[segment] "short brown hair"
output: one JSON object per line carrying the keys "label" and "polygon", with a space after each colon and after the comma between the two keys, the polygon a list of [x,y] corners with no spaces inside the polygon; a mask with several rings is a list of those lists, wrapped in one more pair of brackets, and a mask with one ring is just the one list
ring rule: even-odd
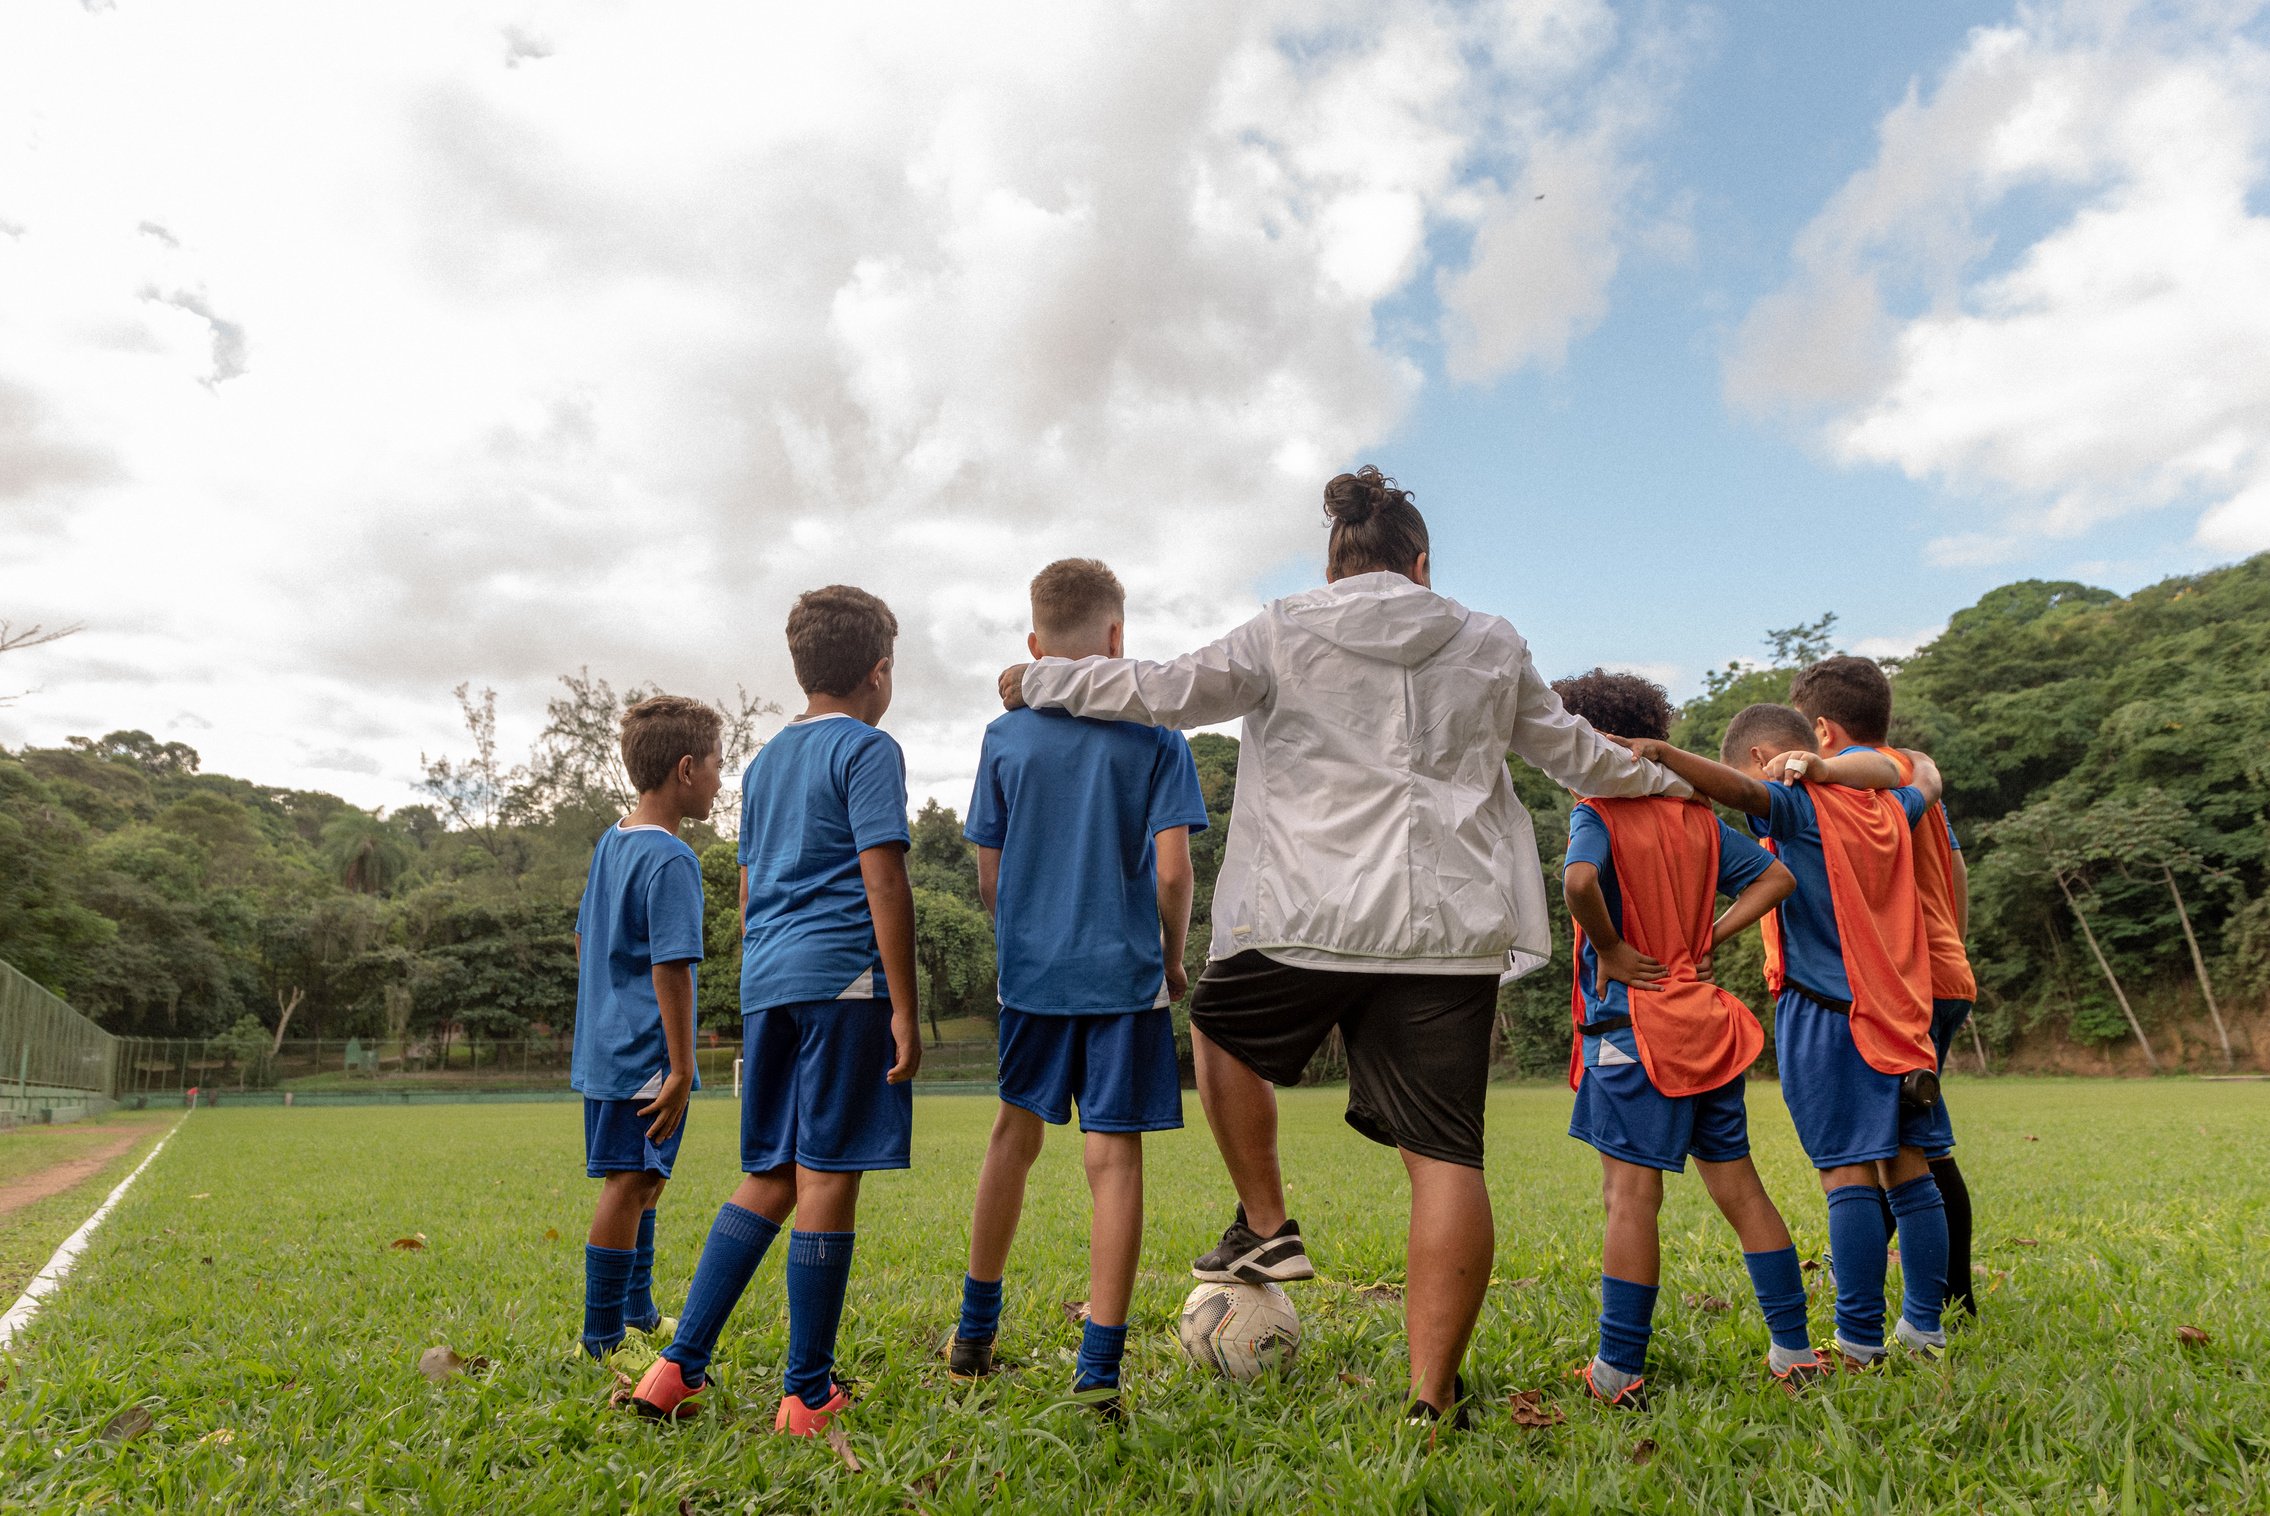
{"label": "short brown hair", "polygon": [[1674,714],[1664,687],[1631,673],[1613,673],[1598,667],[1586,674],[1552,682],[1551,688],[1559,695],[1565,707],[1601,733],[1628,738],[1667,739]]}
{"label": "short brown hair", "polygon": [[786,635],[798,684],[807,695],[850,695],[882,660],[890,655],[899,629],[895,618],[883,600],[854,586],[832,585],[804,593],[796,601],[787,622]]}
{"label": "short brown hair", "polygon": [[1746,706],[1731,719],[1721,743],[1721,759],[1729,762],[1749,746],[1781,744],[1777,751],[1815,751],[1816,745],[1812,723],[1798,711],[1787,705],[1765,702]]}
{"label": "short brown hair", "polygon": [[631,706],[622,716],[620,745],[623,762],[635,789],[642,794],[657,789],[669,780],[681,758],[691,756],[698,761],[720,748],[724,719],[716,709],[698,700],[676,695],[656,695]]}
{"label": "short brown hair", "polygon": [[1842,725],[1857,742],[1880,744],[1887,738],[1893,703],[1891,684],[1881,667],[1869,658],[1838,654],[1818,661],[1798,673],[1791,686],[1790,703],[1809,719],[1825,717]]}
{"label": "short brown hair", "polygon": [[1119,578],[1100,560],[1062,559],[1045,567],[1031,582],[1030,591],[1034,629],[1044,641],[1067,638],[1092,630],[1100,632],[1109,622],[1124,618],[1125,593]]}
{"label": "short brown hair", "polygon": [[1324,488],[1324,510],[1332,524],[1328,549],[1327,575],[1335,579],[1374,571],[1408,572],[1430,545],[1425,521],[1411,501],[1411,493],[1368,463],[1354,472],[1335,476]]}

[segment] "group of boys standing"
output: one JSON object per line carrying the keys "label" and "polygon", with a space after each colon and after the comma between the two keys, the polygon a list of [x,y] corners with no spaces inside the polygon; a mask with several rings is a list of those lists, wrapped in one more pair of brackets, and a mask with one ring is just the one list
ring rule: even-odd
{"label": "group of boys standing", "polygon": [[[1573,811],[1564,883],[1578,932],[1572,1132],[1602,1153],[1608,1213],[1600,1349],[1584,1375],[1595,1397],[1638,1404],[1659,1273],[1660,1178],[1691,1155],[1738,1236],[1773,1338],[1768,1370],[1785,1383],[1882,1358],[1887,1239],[1897,1225],[1905,1286],[1895,1342],[1935,1354],[1945,1304],[1967,1280],[1969,1215],[1934,1074],[1972,995],[1961,946],[1962,874],[1929,759],[1884,748],[1891,691],[1873,662],[1837,657],[1801,675],[1788,706],[1751,706],[1728,727],[1720,765],[1670,747],[1664,692],[1634,677],[1596,673],[1554,686],[1571,711],[1750,821],[1778,859],[1689,798],[1582,800]],[[910,1166],[913,1077],[921,1061],[904,760],[878,724],[890,705],[896,620],[876,596],[836,585],[799,598],[786,633],[807,708],[761,750],[743,778],[739,834],[744,1042],[740,1185],[717,1215],[674,1323],[653,1302],[654,1223],[694,1088],[694,964],[703,957],[701,867],[678,827],[709,815],[722,781],[721,721],[699,701],[655,696],[625,714],[621,748],[639,803],[597,842],[577,924],[580,972],[572,1083],[585,1095],[587,1172],[604,1182],[586,1248],[585,1354],[608,1360],[634,1331],[661,1347],[630,1398],[641,1414],[675,1419],[696,1411],[725,1321],[785,1225],[789,1341],[776,1430],[813,1436],[851,1403],[834,1370],[863,1172]],[[979,1179],[960,1314],[945,1351],[956,1378],[994,1373],[1005,1265],[1045,1126],[1080,1116],[1092,1203],[1089,1298],[1073,1395],[1114,1416],[1142,1225],[1142,1134],[1183,1124],[1170,1004],[1181,996],[1192,883],[1188,836],[1208,821],[1187,742],[1164,728],[1018,708],[988,727],[967,825],[997,943],[1001,1103]],[[1742,1084],[1763,1043],[1756,1017],[1711,980],[1712,950],[1763,922],[1783,1091],[1827,1194],[1837,1296],[1834,1358],[1813,1349],[1798,1255],[1749,1158]],[[1066,559],[1032,582],[1034,657],[1120,658],[1125,594],[1102,563]],[[1200,1279],[1295,1279],[1312,1272],[1289,1222],[1283,1260],[1224,1244],[1193,1267]]]}

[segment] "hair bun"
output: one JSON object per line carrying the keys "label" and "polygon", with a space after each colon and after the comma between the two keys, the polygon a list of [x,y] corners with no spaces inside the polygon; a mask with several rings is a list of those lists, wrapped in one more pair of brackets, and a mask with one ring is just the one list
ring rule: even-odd
{"label": "hair bun", "polygon": [[1337,523],[1350,526],[1360,525],[1371,519],[1381,503],[1383,488],[1377,470],[1367,465],[1361,473],[1345,473],[1335,477],[1324,488],[1324,508],[1327,516]]}

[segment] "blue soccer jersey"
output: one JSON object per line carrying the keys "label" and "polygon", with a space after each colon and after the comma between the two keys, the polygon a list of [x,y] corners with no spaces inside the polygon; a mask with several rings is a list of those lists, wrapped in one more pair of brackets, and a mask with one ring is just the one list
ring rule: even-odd
{"label": "blue soccer jersey", "polygon": [[1154,835],[1172,827],[1205,828],[1207,815],[1193,757],[1179,732],[1131,723],[1080,719],[1060,711],[1025,709],[999,717],[987,730],[966,828],[968,840],[1001,853],[995,912],[1000,1000],[1005,1006],[1033,1015],[1100,1015],[1165,1005]]}
{"label": "blue soccer jersey", "polygon": [[661,826],[610,826],[595,846],[576,924],[580,942],[577,1004],[571,1065],[571,1086],[594,1100],[625,1100],[655,1093],[668,1069],[667,1048],[651,974],[654,965],[703,959],[703,880],[696,854],[685,842]]}
{"label": "blue soccer jersey", "polygon": [[[1752,831],[1775,842],[1777,854],[1795,876],[1795,890],[1777,909],[1782,935],[1783,969],[1786,979],[1814,993],[1845,1002],[1851,999],[1815,808],[1804,784],[1768,783],[1769,815],[1749,818]],[[1911,827],[1921,820],[1927,806],[1921,791],[1911,785],[1887,791],[1902,806]]]}
{"label": "blue soccer jersey", "polygon": [[[1621,933],[1623,925],[1620,890],[1615,875],[1608,826],[1592,807],[1580,805],[1572,809],[1564,867],[1588,862],[1597,869],[1610,921]],[[1771,853],[1721,820],[1719,827],[1719,865],[1715,891],[1722,896],[1733,897],[1762,877],[1774,863]],[[1584,942],[1577,964],[1578,983],[1584,998],[1586,1023],[1629,1015],[1628,987],[1616,980],[1599,985],[1597,955],[1589,938]],[[1597,1067],[1604,1057],[1610,1063],[1637,1061],[1637,1045],[1629,1026],[1595,1037],[1584,1037],[1584,1065]]]}
{"label": "blue soccer jersey", "polygon": [[739,862],[748,871],[742,971],[742,1010],[745,1015],[779,1005],[841,999],[889,998],[858,856],[872,847],[909,844],[904,762],[896,741],[878,729],[845,714],[795,720],[762,748],[744,776],[739,846]]}

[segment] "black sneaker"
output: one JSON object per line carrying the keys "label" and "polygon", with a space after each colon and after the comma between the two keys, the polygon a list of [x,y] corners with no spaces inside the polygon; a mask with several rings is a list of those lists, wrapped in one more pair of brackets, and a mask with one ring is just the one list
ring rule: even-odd
{"label": "black sneaker", "polygon": [[1070,1397],[1072,1403],[1086,1407],[1104,1423],[1111,1426],[1124,1426],[1125,1414],[1120,1387],[1116,1385],[1076,1383]]}
{"label": "black sneaker", "polygon": [[956,1335],[949,1340],[946,1349],[949,1376],[958,1380],[980,1379],[993,1375],[998,1369],[994,1354],[995,1339],[967,1340]]}
{"label": "black sneaker", "polygon": [[1414,1425],[1440,1423],[1454,1430],[1469,1430],[1471,1423],[1470,1406],[1462,1376],[1454,1375],[1453,1404],[1447,1411],[1423,1400],[1413,1399],[1405,1411],[1405,1422]]}
{"label": "black sneaker", "polygon": [[1315,1271],[1307,1255],[1295,1220],[1289,1218],[1270,1236],[1264,1239],[1247,1224],[1244,1208],[1241,1204],[1231,1225],[1224,1233],[1219,1245],[1193,1262],[1191,1273],[1202,1281],[1259,1284],[1296,1282],[1315,1278]]}

